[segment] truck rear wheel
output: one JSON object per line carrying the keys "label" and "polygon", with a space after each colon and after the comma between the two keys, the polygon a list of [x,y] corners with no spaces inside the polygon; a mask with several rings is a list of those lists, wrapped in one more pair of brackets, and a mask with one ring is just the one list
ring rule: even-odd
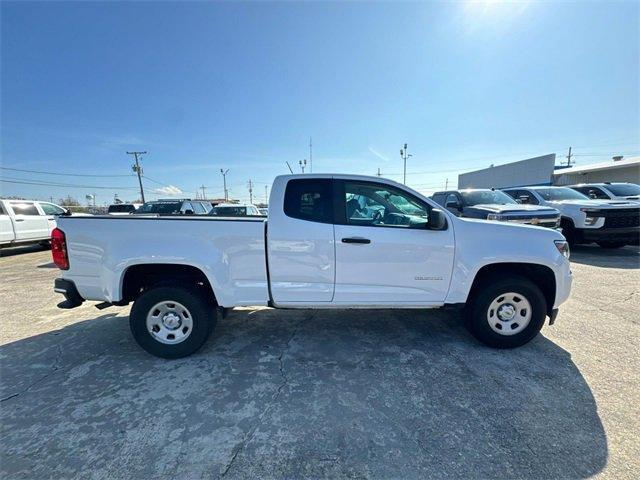
{"label": "truck rear wheel", "polygon": [[483,343],[493,348],[513,348],[526,344],[538,334],[544,324],[546,313],[546,303],[545,298],[540,289],[533,283],[527,279],[519,276],[510,276],[496,281],[486,280],[487,286],[476,292],[467,309],[467,324],[472,334]]}
{"label": "truck rear wheel", "polygon": [[130,326],[134,339],[145,350],[153,355],[164,358],[173,359],[188,356],[200,349],[208,338],[215,325],[216,317],[214,306],[209,302],[197,291],[182,287],[159,286],[151,289],[144,293],[135,301],[130,314]]}

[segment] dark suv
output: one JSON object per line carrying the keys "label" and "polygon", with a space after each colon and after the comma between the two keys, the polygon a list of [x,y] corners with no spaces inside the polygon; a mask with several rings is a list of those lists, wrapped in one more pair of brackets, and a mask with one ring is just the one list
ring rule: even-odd
{"label": "dark suv", "polygon": [[186,199],[162,199],[155,201],[150,201],[145,203],[132,214],[136,215],[205,215],[209,213],[212,207],[210,202]]}
{"label": "dark suv", "polygon": [[554,208],[531,205],[524,205],[517,202],[508,195],[499,190],[487,189],[465,189],[463,190],[452,190],[434,193],[432,197],[434,201],[446,208],[457,216],[471,218],[511,222],[535,225],[552,228],[557,228],[560,224],[560,212]]}

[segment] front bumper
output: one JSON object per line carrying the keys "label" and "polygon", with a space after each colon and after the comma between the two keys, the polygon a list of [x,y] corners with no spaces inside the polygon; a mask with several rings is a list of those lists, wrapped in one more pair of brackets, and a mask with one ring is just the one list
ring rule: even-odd
{"label": "front bumper", "polygon": [[68,280],[61,278],[56,278],[54,284],[54,291],[64,295],[65,301],[59,303],[57,306],[63,309],[71,309],[80,306],[84,301],[84,300],[79,293],[73,281]]}
{"label": "front bumper", "polygon": [[604,241],[626,242],[630,244],[637,243],[640,238],[640,227],[631,227],[627,228],[614,228],[582,229],[580,232],[584,240],[593,242]]}

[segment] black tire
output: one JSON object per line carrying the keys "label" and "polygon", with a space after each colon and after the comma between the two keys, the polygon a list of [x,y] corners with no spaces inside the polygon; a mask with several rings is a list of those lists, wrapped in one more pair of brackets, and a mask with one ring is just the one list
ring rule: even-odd
{"label": "black tire", "polygon": [[572,222],[568,220],[562,219],[561,222],[562,233],[571,248],[576,244],[576,234],[574,226]]}
{"label": "black tire", "polygon": [[601,241],[603,242],[597,242],[597,243],[601,248],[610,249],[615,249],[620,248],[626,245],[626,242],[605,241]]}
{"label": "black tire", "polygon": [[[162,358],[173,359],[185,357],[194,353],[201,348],[208,338],[215,326],[216,320],[216,313],[215,306],[194,288],[182,287],[158,286],[143,293],[134,303],[130,313],[130,327],[134,338],[141,347],[151,354]],[[185,307],[191,322],[191,326],[185,339],[179,343],[171,344],[162,343],[147,329],[147,316],[153,307],[162,302],[174,302]]]}
{"label": "black tire", "polygon": [[[495,348],[514,348],[526,344],[538,334],[545,322],[547,307],[545,298],[540,289],[532,282],[526,278],[514,275],[500,278],[493,277],[484,280],[485,286],[475,292],[467,307],[467,325],[472,334],[480,341],[486,345]],[[489,308],[494,300],[509,292],[515,293],[525,298],[531,306],[531,317],[527,326],[521,331],[512,335],[506,335],[498,333],[491,328],[488,317]]]}

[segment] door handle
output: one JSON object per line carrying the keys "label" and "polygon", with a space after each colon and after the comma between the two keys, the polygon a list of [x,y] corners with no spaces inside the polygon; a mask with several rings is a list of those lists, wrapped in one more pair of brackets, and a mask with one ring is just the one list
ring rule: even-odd
{"label": "door handle", "polygon": [[15,219],[16,222],[22,222],[25,220],[23,219]]}
{"label": "door handle", "polygon": [[359,244],[370,244],[372,240],[368,239],[359,237],[351,237],[347,238],[342,238],[342,243]]}

